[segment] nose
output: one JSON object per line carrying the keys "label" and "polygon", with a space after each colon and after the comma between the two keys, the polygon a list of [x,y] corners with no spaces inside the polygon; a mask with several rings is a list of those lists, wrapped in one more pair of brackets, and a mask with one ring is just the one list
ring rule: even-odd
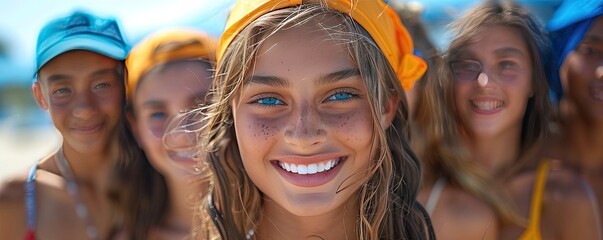
{"label": "nose", "polygon": [[97,103],[95,98],[90,93],[86,93],[84,94],[80,94],[77,98],[73,111],[73,116],[80,119],[85,120],[89,120],[93,118],[97,113],[98,108],[97,107]]}
{"label": "nose", "polygon": [[488,75],[486,73],[482,72],[478,75],[477,80],[480,87],[486,87],[489,81]]}
{"label": "nose", "polygon": [[317,110],[313,108],[310,104],[305,104],[297,109],[299,110],[294,110],[286,129],[284,139],[286,143],[301,149],[307,149],[318,145],[326,140],[326,132],[321,123],[320,122],[320,115]]}

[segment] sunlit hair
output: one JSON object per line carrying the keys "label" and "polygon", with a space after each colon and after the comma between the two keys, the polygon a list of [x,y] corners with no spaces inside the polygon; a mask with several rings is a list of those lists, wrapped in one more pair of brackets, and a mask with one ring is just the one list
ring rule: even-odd
{"label": "sunlit hair", "polygon": [[[262,201],[263,195],[247,175],[242,163],[233,124],[232,102],[241,92],[247,78],[253,70],[257,52],[264,40],[279,30],[290,29],[306,23],[315,24],[318,31],[324,31],[348,51],[351,60],[356,63],[367,90],[373,118],[373,130],[376,149],[372,151],[375,155],[365,179],[366,183],[361,185],[357,195],[360,206],[355,210],[360,218],[356,227],[359,239],[428,239],[432,237],[428,218],[419,204],[415,202],[421,175],[420,163],[412,152],[408,142],[407,108],[402,88],[393,70],[385,57],[375,43],[363,29],[347,15],[318,4],[301,4],[303,5],[273,11],[260,17],[245,28],[231,43],[218,66],[214,82],[212,103],[207,110],[207,138],[203,145],[209,153],[207,160],[213,173],[212,179],[214,187],[211,195],[219,212],[220,221],[213,221],[206,202],[200,205],[201,223],[208,224],[196,229],[196,238],[208,238],[208,232],[220,232],[222,239],[244,239],[247,232],[257,227],[262,215]],[[385,130],[381,124],[384,110],[389,98],[401,98],[391,126]],[[326,27],[319,24],[326,19],[336,19],[339,24]],[[345,180],[340,190],[352,184]]]}
{"label": "sunlit hair", "polygon": [[552,109],[548,96],[548,86],[545,73],[550,45],[547,34],[534,18],[525,10],[513,4],[488,2],[471,10],[450,25],[453,35],[453,39],[444,58],[435,59],[437,70],[430,71],[425,81],[418,84],[417,110],[413,122],[418,128],[417,134],[413,136],[413,146],[425,165],[426,173],[426,182],[434,182],[440,177],[446,178],[448,182],[465,190],[489,204],[503,223],[515,223],[520,224],[525,222],[516,212],[507,198],[493,186],[494,182],[478,164],[472,160],[467,148],[462,143],[459,137],[463,131],[461,121],[455,110],[454,97],[454,77],[450,71],[448,63],[453,60],[470,44],[475,42],[475,38],[485,26],[494,25],[506,26],[519,30],[528,47],[532,69],[531,85],[535,95],[529,99],[522,123],[520,156],[515,164],[501,175],[509,176],[527,164],[533,152],[537,151],[539,144],[549,133],[547,124],[551,116]]}

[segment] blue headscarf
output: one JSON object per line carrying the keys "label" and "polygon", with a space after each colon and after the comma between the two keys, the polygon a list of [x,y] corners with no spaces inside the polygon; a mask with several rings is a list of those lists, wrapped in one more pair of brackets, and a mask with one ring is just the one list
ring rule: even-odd
{"label": "blue headscarf", "polygon": [[563,93],[559,73],[560,68],[569,53],[573,51],[582,40],[585,34],[597,17],[603,14],[603,0],[583,0],[579,2],[571,0],[564,0],[563,4],[559,7],[549,22],[547,28],[550,32],[553,46],[553,67],[550,74],[549,83],[551,90],[551,97],[553,102],[557,102],[562,97]]}

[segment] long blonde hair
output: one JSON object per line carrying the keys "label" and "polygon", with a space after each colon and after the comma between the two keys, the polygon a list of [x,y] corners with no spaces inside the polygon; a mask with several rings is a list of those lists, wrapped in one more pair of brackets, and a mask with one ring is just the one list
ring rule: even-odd
{"label": "long blonde hair", "polygon": [[[262,215],[262,194],[247,175],[241,160],[238,145],[233,126],[233,116],[230,104],[241,91],[247,77],[254,68],[254,60],[262,41],[279,30],[292,28],[311,21],[318,22],[324,17],[340,20],[340,25],[323,29],[348,49],[351,60],[357,63],[360,74],[367,87],[373,119],[373,126],[376,156],[368,172],[368,179],[359,189],[358,199],[360,204],[357,214],[360,218],[356,227],[359,239],[430,239],[434,237],[428,218],[421,206],[415,201],[421,176],[420,163],[412,152],[408,142],[407,108],[402,88],[395,73],[384,55],[367,33],[349,16],[320,4],[303,4],[299,6],[275,10],[260,17],[240,32],[225,52],[218,66],[212,91],[213,96],[212,103],[207,110],[207,136],[203,145],[209,153],[207,160],[213,173],[212,179],[214,186],[210,196],[214,200],[200,204],[200,221],[213,221],[213,230],[207,230],[208,225],[199,228],[196,237],[208,237],[207,232],[220,232],[223,239],[243,239],[248,230],[255,229]],[[387,101],[398,97],[402,99],[398,106],[391,126],[385,130],[380,124]]]}

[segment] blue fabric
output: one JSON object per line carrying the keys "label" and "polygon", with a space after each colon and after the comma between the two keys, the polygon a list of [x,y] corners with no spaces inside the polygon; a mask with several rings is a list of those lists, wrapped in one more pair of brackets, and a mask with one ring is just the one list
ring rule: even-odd
{"label": "blue fabric", "polygon": [[124,60],[129,50],[116,20],[107,18],[103,18],[81,11],[77,11],[69,16],[62,18],[55,19],[44,26],[40,32],[37,40],[36,53],[36,65],[35,72],[37,73],[43,65],[55,57],[70,50],[85,50],[92,51],[119,60]]}
{"label": "blue fabric", "polygon": [[595,19],[603,14],[603,0],[583,0],[579,2],[568,0],[564,0],[563,4],[559,7],[549,22],[547,28],[550,32],[553,46],[553,66],[550,70],[549,84],[551,89],[551,98],[555,103],[562,97],[563,91],[559,75],[560,68],[568,54],[574,50],[581,41]]}

